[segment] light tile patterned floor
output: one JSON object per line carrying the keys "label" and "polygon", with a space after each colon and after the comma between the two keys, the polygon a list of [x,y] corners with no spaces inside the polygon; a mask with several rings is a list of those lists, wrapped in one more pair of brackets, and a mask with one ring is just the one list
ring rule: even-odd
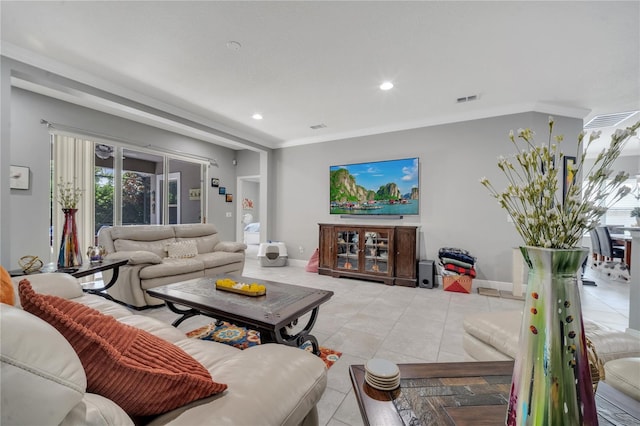
{"label": "light tile patterned floor", "polygon": [[[352,364],[361,364],[373,357],[385,358],[397,363],[416,362],[445,362],[466,361],[462,346],[462,319],[469,312],[520,309],[523,305],[522,301],[471,294],[444,292],[441,287],[432,289],[410,288],[350,279],[338,279],[307,272],[300,266],[272,267],[261,267],[256,255],[258,246],[251,246],[248,252],[244,276],[253,277],[334,291],[332,299],[321,306],[319,316],[313,331],[321,345],[343,352],[342,358],[328,371],[328,386],[318,406],[321,425],[338,426],[363,424],[348,375],[348,367]],[[596,280],[598,287],[583,286],[581,294],[584,317],[623,331],[628,325],[629,284],[602,279],[597,273],[588,270],[586,276]],[[165,308],[138,312],[170,322],[177,317]],[[188,331],[212,321],[207,317],[195,317],[180,325],[180,329]]]}

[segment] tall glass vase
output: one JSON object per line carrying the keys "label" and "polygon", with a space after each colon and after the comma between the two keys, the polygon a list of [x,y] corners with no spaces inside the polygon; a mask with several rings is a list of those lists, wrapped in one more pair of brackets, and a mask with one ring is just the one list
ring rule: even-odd
{"label": "tall glass vase", "polygon": [[61,268],[77,267],[82,265],[82,258],[80,248],[78,242],[77,230],[75,216],[77,209],[62,209],[64,216],[64,222],[58,259],[58,267]]}
{"label": "tall glass vase", "polygon": [[548,249],[536,247],[521,247],[521,251],[530,270],[520,336],[519,350],[515,362],[506,421],[506,425],[597,425],[598,423],[584,332],[577,274],[589,251],[585,248],[565,249]]}

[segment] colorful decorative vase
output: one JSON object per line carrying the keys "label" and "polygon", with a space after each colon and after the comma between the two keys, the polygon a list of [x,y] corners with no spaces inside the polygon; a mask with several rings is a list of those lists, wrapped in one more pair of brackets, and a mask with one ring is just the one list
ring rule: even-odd
{"label": "colorful decorative vase", "polygon": [[597,425],[598,423],[586,342],[584,332],[577,274],[588,254],[588,249],[583,248],[567,249],[548,249],[528,246],[520,249],[530,270],[520,336],[520,348],[515,362],[506,421],[506,425]]}
{"label": "colorful decorative vase", "polygon": [[78,267],[82,265],[82,258],[78,241],[77,230],[75,216],[77,209],[62,209],[64,216],[64,221],[57,265],[61,268]]}

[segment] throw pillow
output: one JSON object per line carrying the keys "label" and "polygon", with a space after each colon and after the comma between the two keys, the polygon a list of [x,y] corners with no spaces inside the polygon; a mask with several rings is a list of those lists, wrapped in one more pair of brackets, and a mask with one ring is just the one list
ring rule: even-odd
{"label": "throw pillow", "polygon": [[143,330],[119,322],[115,319],[85,305],[55,296],[39,294],[33,290],[28,280],[24,279],[19,283],[19,296],[24,309],[50,323],[66,338],[77,353],[87,375],[87,391],[101,395],[115,402],[131,416],[144,416],[160,414],[199,399],[224,391],[227,386],[213,381],[208,371],[188,354],[176,346]]}
{"label": "throw pillow", "polygon": [[14,289],[12,281],[10,275],[4,267],[0,266],[0,281],[1,285],[0,290],[0,302],[10,305],[15,305],[14,293]]}
{"label": "throw pillow", "polygon": [[195,257],[198,253],[197,248],[197,244],[195,240],[186,240],[177,242],[168,244],[167,249],[169,258],[188,258]]}

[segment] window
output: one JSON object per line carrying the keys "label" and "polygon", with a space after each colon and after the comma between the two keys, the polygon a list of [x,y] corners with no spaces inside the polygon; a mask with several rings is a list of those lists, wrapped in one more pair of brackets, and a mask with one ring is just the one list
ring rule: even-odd
{"label": "window", "polygon": [[[638,177],[632,177],[627,180],[624,185],[632,188],[632,192],[628,194],[613,205],[608,210],[601,218],[601,223],[604,225],[631,226],[636,224],[636,220],[630,215],[632,208],[640,206],[640,199],[638,198],[640,195],[637,191],[640,184]],[[614,197],[610,196],[606,203],[609,203]]]}
{"label": "window", "polygon": [[[72,135],[52,134],[51,143],[51,227],[50,236],[52,261],[61,237],[62,213],[57,203],[56,184],[61,180],[71,182],[83,192],[77,216],[79,243],[82,248],[96,244],[97,234],[102,226],[120,225],[178,223],[201,223],[204,200],[199,196],[206,172],[205,162],[173,157],[150,150],[134,149],[112,143],[97,142],[78,138]],[[162,183],[165,178],[169,178],[165,204],[165,189]],[[198,197],[189,197],[188,193],[197,193]]]}

